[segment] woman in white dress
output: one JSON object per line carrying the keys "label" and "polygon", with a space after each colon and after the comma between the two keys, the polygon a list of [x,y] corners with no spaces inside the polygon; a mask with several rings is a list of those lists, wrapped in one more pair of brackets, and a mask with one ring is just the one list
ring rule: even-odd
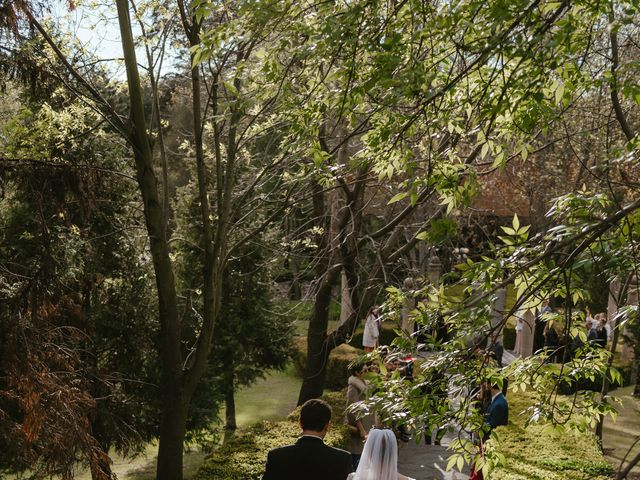
{"label": "woman in white dress", "polygon": [[524,328],[524,320],[520,315],[519,311],[516,320],[515,332],[516,334],[515,338],[514,353],[516,355],[522,355],[522,335]]}
{"label": "woman in white dress", "polygon": [[380,332],[380,321],[378,307],[374,305],[369,311],[366,318],[362,342],[364,351],[369,352],[373,351],[374,348],[378,346],[378,339]]}
{"label": "woman in white dress", "polygon": [[361,458],[356,472],[349,475],[346,480],[414,480],[397,472],[397,441],[393,431],[386,429],[372,429],[367,438]]}

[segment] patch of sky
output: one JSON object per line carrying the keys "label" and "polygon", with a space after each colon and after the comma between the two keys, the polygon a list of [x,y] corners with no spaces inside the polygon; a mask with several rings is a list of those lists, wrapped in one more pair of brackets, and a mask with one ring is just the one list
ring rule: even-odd
{"label": "patch of sky", "polygon": [[[59,32],[71,39],[77,49],[86,60],[87,65],[101,64],[112,78],[116,80],[122,80],[126,78],[118,19],[114,2],[101,0],[79,0],[75,2],[75,8],[70,10],[68,0],[55,0],[50,7],[50,14],[48,19]],[[170,49],[171,42],[159,43],[157,37],[148,44],[154,56],[154,69],[157,76],[159,67],[162,67],[162,74],[175,70],[179,60],[179,53]],[[138,41],[136,51],[138,63],[145,70],[148,64],[143,41]],[[132,13],[132,30],[135,38],[140,39],[142,34],[142,28],[139,22]],[[142,13],[142,21],[149,32],[158,26],[153,24],[151,18],[145,18]],[[163,53],[162,61],[159,61],[161,52]],[[164,45],[170,48],[165,50]]]}

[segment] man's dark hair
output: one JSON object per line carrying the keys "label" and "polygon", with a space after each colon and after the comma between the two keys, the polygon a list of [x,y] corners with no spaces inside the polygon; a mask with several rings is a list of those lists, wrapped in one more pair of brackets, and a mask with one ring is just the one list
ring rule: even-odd
{"label": "man's dark hair", "polygon": [[349,366],[349,374],[351,375],[355,375],[358,373],[362,372],[364,369],[365,365],[360,363],[356,363]]}
{"label": "man's dark hair", "polygon": [[302,405],[300,413],[300,423],[303,430],[308,430],[318,432],[322,431],[331,419],[332,409],[328,403],[319,399],[310,399]]}

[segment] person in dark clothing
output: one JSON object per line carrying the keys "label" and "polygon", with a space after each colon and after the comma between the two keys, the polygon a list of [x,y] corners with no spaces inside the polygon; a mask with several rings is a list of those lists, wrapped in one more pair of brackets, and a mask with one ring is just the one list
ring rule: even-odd
{"label": "person in dark clothing", "polygon": [[318,399],[313,399],[306,402],[301,409],[299,423],[302,430],[302,435],[295,444],[274,449],[269,451],[263,480],[346,480],[347,476],[353,471],[351,455],[346,451],[325,445],[323,440],[330,427],[332,410],[326,402]]}
{"label": "person in dark clothing", "polygon": [[598,345],[598,335],[597,328],[596,326],[592,326],[588,331],[587,340],[588,342],[594,345]]}
{"label": "person in dark clothing", "polygon": [[550,321],[545,328],[544,337],[545,339],[544,346],[548,351],[548,361],[554,363],[558,362],[558,358],[559,336],[553,325]]}
{"label": "person in dark clothing", "polygon": [[550,308],[548,300],[544,300],[542,303],[542,307],[539,314],[535,320],[534,332],[533,347],[533,353],[543,348],[545,340],[544,335],[545,328],[547,323],[547,318],[544,317],[546,313],[552,312],[552,309]]}
{"label": "person in dark clothing", "polygon": [[504,367],[503,366],[503,360],[504,348],[499,338],[497,333],[493,333],[490,338],[487,352],[497,363],[500,368]]}
{"label": "person in dark clothing", "polygon": [[490,435],[492,430],[497,427],[503,425],[508,425],[509,407],[506,399],[498,385],[491,385],[490,389],[491,399],[488,409],[484,416],[485,425],[489,427],[487,437]]}

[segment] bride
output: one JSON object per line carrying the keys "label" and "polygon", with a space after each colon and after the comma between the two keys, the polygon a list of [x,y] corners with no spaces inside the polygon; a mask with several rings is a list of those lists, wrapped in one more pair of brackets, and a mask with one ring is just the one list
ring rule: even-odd
{"label": "bride", "polygon": [[346,480],[414,480],[397,472],[397,443],[395,435],[391,430],[385,429],[372,429],[367,438],[361,458],[356,472],[349,475]]}

